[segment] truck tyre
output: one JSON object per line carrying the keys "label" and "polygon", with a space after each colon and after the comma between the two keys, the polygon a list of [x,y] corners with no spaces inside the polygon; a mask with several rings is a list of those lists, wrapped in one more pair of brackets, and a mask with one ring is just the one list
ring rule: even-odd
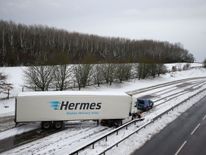
{"label": "truck tyre", "polygon": [[113,127],[114,125],[114,121],[112,120],[107,120],[107,126],[109,127]]}
{"label": "truck tyre", "polygon": [[57,121],[53,122],[53,127],[56,129],[62,129],[64,126],[64,122],[62,121]]}
{"label": "truck tyre", "polygon": [[41,122],[41,125],[42,129],[50,129],[52,126],[52,122],[50,121],[43,121],[45,122]]}
{"label": "truck tyre", "polygon": [[115,120],[114,122],[114,126],[117,127],[121,126],[122,124],[122,120]]}

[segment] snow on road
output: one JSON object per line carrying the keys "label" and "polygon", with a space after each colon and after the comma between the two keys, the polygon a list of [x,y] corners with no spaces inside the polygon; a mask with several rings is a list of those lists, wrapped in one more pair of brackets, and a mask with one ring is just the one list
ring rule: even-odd
{"label": "snow on road", "polygon": [[206,95],[206,92],[204,92],[199,95],[195,97],[173,110],[163,117],[159,119],[154,123],[153,123],[148,126],[143,130],[140,131],[136,134],[126,140],[117,147],[106,153],[109,155],[116,154],[121,155],[130,154],[134,151],[142,146],[146,143],[146,141],[150,140],[152,136],[158,133],[171,122],[174,120],[184,112],[196,103]]}
{"label": "snow on road", "polygon": [[101,126],[96,126],[96,127],[91,125],[90,127],[82,128],[69,128],[52,135],[46,137],[35,141],[24,145],[3,153],[1,154],[12,154],[19,155],[48,154],[61,154],[62,151],[65,155],[65,153],[72,150],[72,148],[75,148],[81,145],[84,145],[95,138],[112,130],[112,128],[105,127]]}
{"label": "snow on road", "polygon": [[[139,148],[155,134],[159,132],[162,129],[169,123],[179,116],[182,113],[192,106],[194,104],[198,102],[201,98],[205,97],[206,93],[206,92],[204,92],[199,95],[186,102],[186,103],[178,107],[167,115],[161,118],[156,122],[142,130],[124,142],[123,142],[116,148],[112,149],[112,150],[107,152],[106,154],[117,154],[124,155],[132,153],[132,152],[138,148]],[[160,106],[155,107],[149,111],[144,113],[143,117],[145,118],[144,123],[145,124],[150,121],[157,116],[167,110],[181,102],[200,91],[206,88],[205,84],[201,89],[185,94],[167,102],[168,101],[162,101],[166,103],[160,105]],[[121,134],[119,131],[118,136],[116,134],[115,136],[110,138],[111,140],[107,142],[103,141],[103,142],[96,145],[95,144],[95,149],[88,149],[85,151],[80,152],[79,154],[84,155],[93,155],[98,154],[110,146],[114,144],[128,135],[134,131],[134,128],[128,128],[128,130],[126,130]],[[137,126],[136,129],[138,128]]]}
{"label": "snow on road", "polygon": [[[83,145],[101,135],[107,132],[112,129],[106,129],[102,126],[96,127],[92,126],[92,127],[77,129],[79,128],[70,128],[52,135],[46,137],[38,140],[16,148],[2,154],[57,154],[58,152],[61,154],[66,154],[73,149],[82,145]],[[83,89],[83,90],[96,91],[114,91],[125,92],[138,89],[155,85],[163,83],[186,78],[199,77],[206,77],[206,70],[202,68],[196,68],[189,70],[180,72],[170,73],[161,76],[154,79],[140,80],[134,79],[127,82],[123,82],[122,84],[118,84],[114,83],[110,88],[108,85],[102,85],[101,87],[91,86]],[[168,115],[170,117],[165,117],[165,119],[152,127],[148,127],[145,131],[141,131],[140,135],[138,134],[132,139],[126,141],[118,147],[109,152],[109,154],[128,154],[138,147],[142,146],[152,135],[158,132],[169,122],[173,120],[188,108],[194,104],[200,97],[199,97],[186,104],[188,106],[181,106],[185,108],[177,108],[181,110],[174,111],[174,114]],[[23,79],[23,67],[19,67],[15,68],[9,67],[8,69],[0,68],[0,72],[2,71],[6,73],[10,77],[8,80],[13,83],[15,88],[12,93],[15,96],[22,91]],[[197,92],[194,90],[176,98],[170,101],[163,105],[159,105],[149,112],[145,114],[145,122],[149,121],[158,114],[187,98]],[[14,98],[7,100],[0,100],[0,117],[5,116],[9,116],[14,115],[15,107],[14,101],[15,102]],[[153,90],[149,92],[144,93],[136,95],[136,97],[147,95],[153,95],[157,98],[161,98],[165,95],[164,91],[172,92],[172,90],[177,92],[181,90],[181,89],[176,90],[174,86],[168,86],[163,88],[158,89],[159,93]],[[24,129],[20,130],[14,128],[9,130],[8,129],[8,133],[4,132],[0,133],[0,140],[8,136],[5,135],[14,134],[21,134]],[[90,150],[85,154],[91,154],[100,151],[108,145],[102,144],[99,149],[95,150]],[[31,128],[27,127],[28,131],[37,128],[37,126],[31,126]],[[119,139],[114,137],[114,141]],[[205,86],[197,90],[203,89]],[[198,87],[198,85],[195,86]]]}
{"label": "snow on road", "polygon": [[9,116],[14,116],[15,108],[15,98],[12,98],[8,99],[0,100],[0,117]]}
{"label": "snow on road", "polygon": [[[100,127],[91,127],[81,129],[75,128],[65,130],[60,132],[32,142],[16,148],[2,154],[46,154],[44,155],[51,154],[67,154],[71,151],[82,145],[84,145],[88,142],[100,136],[109,131],[109,129],[105,129],[105,128],[101,126]],[[115,142],[126,136],[141,125],[141,124],[146,123],[158,115],[187,98],[201,90],[205,88],[206,88],[205,84],[201,88],[193,91],[187,91],[188,93],[168,101],[167,103],[167,100],[163,100],[164,104],[157,106],[153,109],[148,112],[144,113],[144,116],[145,120],[139,124],[139,123],[131,128],[130,127],[127,131],[119,132],[118,136],[115,135],[114,137],[110,138],[111,140],[108,139],[108,143],[100,143],[96,145],[94,151],[93,149],[89,149],[85,152],[81,154],[96,154],[110,145]],[[123,146],[121,146],[121,149],[126,150],[123,154],[128,154],[125,152],[129,150],[127,150],[127,145]],[[182,88],[181,89],[186,91],[188,87],[193,87],[193,85],[189,85]],[[153,133],[142,138],[145,140],[148,140],[147,137],[150,137]],[[116,152],[112,152],[111,154],[116,154]],[[132,148],[130,148],[130,152],[132,152]],[[160,124],[159,123],[160,127],[162,126],[161,122]],[[153,89],[150,91],[154,93]],[[176,94],[176,91],[172,92]],[[201,82],[203,81],[199,80],[201,84]],[[155,91],[160,91],[159,89]]]}
{"label": "snow on road", "polygon": [[38,123],[31,123],[29,124],[17,127],[1,132],[0,133],[0,140],[10,137],[14,136],[19,135],[26,132],[37,129],[38,128],[40,128],[40,124]]}

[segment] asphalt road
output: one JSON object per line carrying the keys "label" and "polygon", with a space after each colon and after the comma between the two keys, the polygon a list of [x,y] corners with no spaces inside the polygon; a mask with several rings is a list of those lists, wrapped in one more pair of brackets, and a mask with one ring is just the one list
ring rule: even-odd
{"label": "asphalt road", "polygon": [[153,137],[150,141],[146,142],[144,146],[143,146],[139,149],[135,151],[134,151],[132,155],[206,155],[206,97],[203,99],[188,110],[171,123],[159,133],[154,136]]}

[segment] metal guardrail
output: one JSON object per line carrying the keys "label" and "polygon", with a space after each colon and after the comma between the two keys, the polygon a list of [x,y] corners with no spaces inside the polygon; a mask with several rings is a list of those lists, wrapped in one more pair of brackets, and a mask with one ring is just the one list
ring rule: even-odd
{"label": "metal guardrail", "polygon": [[118,147],[118,145],[133,135],[137,133],[144,128],[149,125],[156,121],[156,120],[160,118],[164,115],[169,113],[169,112],[173,110],[177,107],[181,105],[189,100],[194,97],[205,91],[206,91],[206,89],[204,89],[202,90],[196,94],[193,95],[179,103],[180,104],[175,105],[161,114],[152,119],[153,120],[149,122],[144,125],[133,132],[124,138],[117,142],[111,146],[109,147],[105,150],[98,154],[99,155],[105,155],[105,153],[115,147]]}
{"label": "metal guardrail", "polygon": [[135,119],[131,121],[126,123],[123,125],[113,130],[108,133],[107,133],[104,135],[100,137],[86,145],[82,147],[77,149],[69,154],[72,155],[78,155],[78,153],[86,148],[89,148],[87,147],[92,146],[93,150],[94,148],[95,143],[99,142],[101,140],[105,139],[107,142],[107,137],[111,135],[116,133],[118,136],[118,133],[120,130],[125,128],[126,129],[132,124],[134,124],[139,121],[141,121],[144,119]]}
{"label": "metal guardrail", "polygon": [[[116,133],[117,135],[118,133],[121,129],[127,128],[125,129],[129,128],[127,127],[141,120],[143,119],[135,119],[123,125],[112,131],[108,133],[107,133],[99,138],[82,147],[81,147],[70,153],[70,155],[78,155],[78,153],[87,148],[91,146],[92,146],[93,150],[94,149],[94,145],[98,142],[104,139],[107,141],[107,137],[111,135]],[[189,100],[193,97],[197,95],[206,90],[206,89],[205,89],[201,91],[196,94],[191,96],[191,97],[188,98],[176,105],[172,107],[163,113],[159,115],[152,119],[152,121],[151,121],[139,128],[135,131],[120,141],[116,143],[104,151],[99,154],[103,154],[112,148],[116,146],[123,141],[132,135],[136,133],[140,130],[144,128],[148,125],[152,123],[159,118],[163,117],[161,116],[167,113],[183,103]]]}

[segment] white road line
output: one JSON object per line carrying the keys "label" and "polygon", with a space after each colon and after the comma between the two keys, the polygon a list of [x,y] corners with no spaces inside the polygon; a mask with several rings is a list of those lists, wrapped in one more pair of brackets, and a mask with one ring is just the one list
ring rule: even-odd
{"label": "white road line", "polygon": [[206,116],[205,114],[202,120],[205,120]]}
{"label": "white road line", "polygon": [[200,122],[193,130],[191,133],[191,135],[193,135],[195,131],[199,128],[200,124]]}
{"label": "white road line", "polygon": [[179,153],[187,142],[188,141],[184,141],[184,142],[180,147],[175,154],[176,155],[180,154]]}

